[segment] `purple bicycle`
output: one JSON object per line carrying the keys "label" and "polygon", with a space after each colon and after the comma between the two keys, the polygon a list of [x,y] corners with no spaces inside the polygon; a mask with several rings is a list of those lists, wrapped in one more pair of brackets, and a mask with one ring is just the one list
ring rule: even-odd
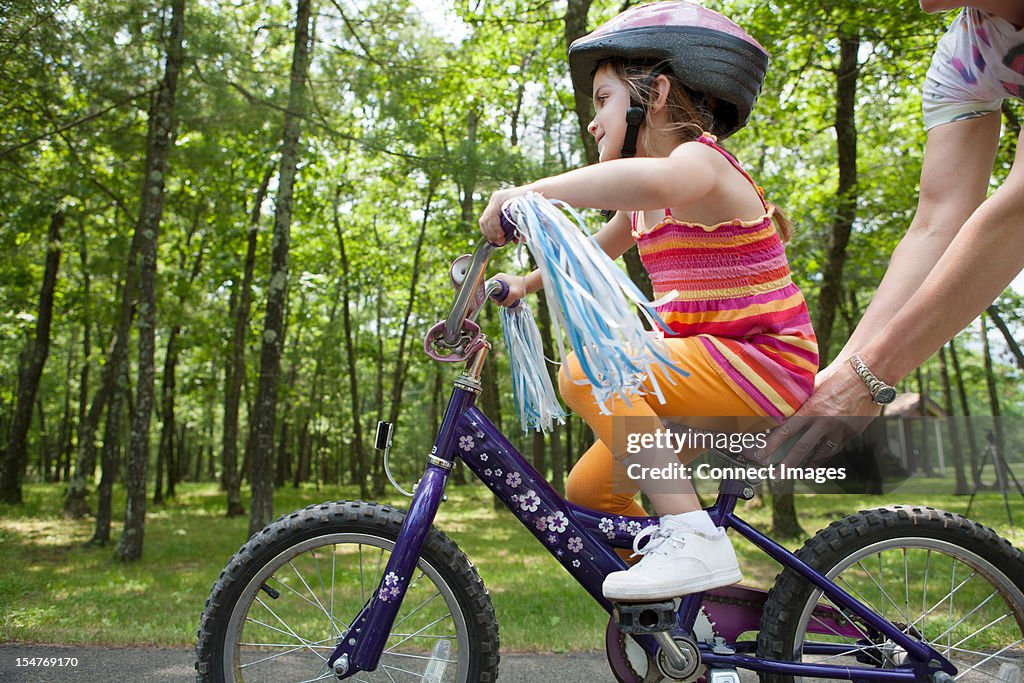
{"label": "purple bicycle", "polygon": [[[601,594],[603,577],[626,566],[614,549],[631,547],[635,535],[657,519],[610,516],[565,502],[475,405],[490,345],[473,320],[486,301],[502,285],[485,286],[486,265],[494,247],[482,240],[473,256],[457,260],[451,273],[459,287],[452,313],[427,334],[426,349],[436,359],[467,364],[455,383],[444,419],[407,512],[364,501],[326,502],[283,516],[243,544],[216,581],[201,619],[196,650],[198,681],[410,681],[475,683],[495,680],[499,670],[498,626],[487,590],[468,558],[433,523],[452,469],[458,459],[470,468],[609,614],[605,646],[611,671],[622,682],[685,681],[740,683],[739,669],[758,672],[761,681],[833,680],[930,682],[979,681],[1024,682],[1024,559],[1018,550],[987,528],[958,515],[923,507],[894,506],[858,512],[833,523],[792,553],[744,521],[735,512],[736,502],[754,495],[750,482],[724,480],[709,515],[720,525],[739,534],[783,566],[770,592],[737,585],[662,603],[611,604]],[[391,425],[380,424],[377,447],[386,452],[391,446]]]}

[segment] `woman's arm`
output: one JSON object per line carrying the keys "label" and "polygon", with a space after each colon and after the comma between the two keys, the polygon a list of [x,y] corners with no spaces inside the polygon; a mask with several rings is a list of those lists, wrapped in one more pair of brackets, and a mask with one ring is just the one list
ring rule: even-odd
{"label": "woman's arm", "polygon": [[929,130],[922,166],[918,207],[907,233],[895,249],[886,272],[870,304],[844,348],[834,359],[843,364],[849,356],[861,350],[868,341],[876,337],[912,296],[934,267],[969,217],[984,200],[997,150],[1001,119],[998,113],[941,125]]}
{"label": "woman's arm", "polygon": [[946,0],[920,0],[920,6],[926,13],[935,13],[965,7],[976,9],[1003,18],[1019,27],[1024,20],[1024,7],[1019,0],[970,0],[966,1]]}

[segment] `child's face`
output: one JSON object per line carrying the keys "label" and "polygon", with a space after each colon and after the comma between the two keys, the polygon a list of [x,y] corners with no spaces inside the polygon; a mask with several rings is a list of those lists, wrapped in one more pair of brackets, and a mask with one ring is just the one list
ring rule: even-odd
{"label": "child's face", "polygon": [[605,64],[596,71],[593,86],[593,96],[596,115],[588,126],[588,130],[595,138],[599,152],[599,162],[619,158],[626,129],[626,112],[630,103],[629,92],[626,85],[609,65]]}

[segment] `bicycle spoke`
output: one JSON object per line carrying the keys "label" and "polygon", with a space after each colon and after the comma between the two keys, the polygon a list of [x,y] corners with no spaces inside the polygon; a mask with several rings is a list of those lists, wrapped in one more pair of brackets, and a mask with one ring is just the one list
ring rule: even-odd
{"label": "bicycle spoke", "polygon": [[[925,560],[924,581],[922,596],[922,613],[926,611],[927,602],[928,586],[930,565],[932,550],[928,549]],[[918,630],[921,634],[923,639],[925,639],[924,623],[923,622]]]}
{"label": "bicycle spoke", "polygon": [[904,546],[902,550],[903,557],[904,573],[905,601],[905,613],[907,617],[906,621],[909,622],[910,608],[910,576],[908,560],[907,550]]}
{"label": "bicycle spoke", "polygon": [[[326,588],[324,585],[322,573],[320,569],[317,555],[315,549],[310,553],[314,561],[314,564],[317,576],[319,580],[321,590],[324,603],[328,603]],[[325,607],[324,610],[335,630],[335,635],[340,637],[342,631],[338,628],[333,615],[333,604],[329,612]]]}
{"label": "bicycle spoke", "polygon": [[1024,663],[1020,657],[1015,658],[1000,656],[998,652],[1003,652],[1005,649],[1014,647],[1014,646],[1024,642],[1023,638],[1013,643],[1012,643],[996,653],[982,652],[965,648],[954,647],[953,651],[961,654],[984,658],[986,660],[995,659],[1007,663]]}
{"label": "bicycle spoke", "polygon": [[[283,652],[276,653],[255,661],[249,662],[239,667],[241,669],[251,667],[292,653],[306,648],[302,645],[297,646],[290,644],[272,644],[266,643],[262,644],[250,643],[239,643],[240,646],[248,646],[264,648],[269,647],[285,647],[290,648]],[[333,651],[333,647],[324,647],[324,649]],[[334,639],[326,639],[318,642],[322,643]]]}
{"label": "bicycle spoke", "polygon": [[[850,638],[847,635],[839,633],[835,628],[818,617],[817,617],[812,614],[811,618],[822,626],[831,631],[832,635],[841,638]],[[860,632],[860,636],[864,638],[869,638],[855,622],[851,621],[850,623]],[[822,597],[835,607],[838,611],[839,607],[835,606],[831,599],[826,596],[822,595]]]}
{"label": "bicycle spoke", "polygon": [[[951,574],[951,590],[949,596],[949,619],[947,623],[952,622],[953,606],[953,596],[955,592],[952,588],[952,586],[955,582],[957,561],[954,557]],[[946,634],[947,638],[947,651],[950,646],[950,642],[952,638],[951,631],[947,630]]]}
{"label": "bicycle spoke", "polygon": [[311,652],[325,661],[328,660],[310,647],[310,641],[307,641],[296,634],[284,620],[279,617],[270,607],[266,605],[260,597],[256,597],[256,601],[265,609],[287,629],[289,634],[304,644]]}
{"label": "bicycle spoke", "polygon": [[329,671],[312,679],[308,679],[299,683],[315,683],[318,681],[328,680],[334,677],[334,673]]}
{"label": "bicycle spoke", "polygon": [[421,679],[424,678],[422,674],[411,671],[394,666],[388,665],[382,662],[381,662],[380,666],[387,669],[417,677]]}
{"label": "bicycle spoke", "polygon": [[840,657],[847,657],[856,655],[857,653],[872,650],[877,648],[877,646],[873,644],[869,645],[855,645],[851,644],[848,649],[848,650],[821,658],[815,658],[814,663],[825,663]]}
{"label": "bicycle spoke", "polygon": [[408,636],[392,646],[386,652],[391,652],[400,645],[421,633],[429,628],[442,621],[452,616],[448,613],[428,624],[418,631]]}
{"label": "bicycle spoke", "polygon": [[[978,574],[975,572],[951,591],[944,596],[938,601],[926,612],[920,616],[913,622],[912,621],[911,626],[915,627],[933,612],[942,606],[947,600],[952,601],[952,596]],[[936,639],[929,642],[934,642],[938,639]]]}
{"label": "bicycle spoke", "polygon": [[363,545],[360,543],[357,550],[359,566],[360,586],[360,594],[362,602],[365,606],[366,602],[364,579],[363,562],[363,550],[362,552]]}
{"label": "bicycle spoke", "polygon": [[[957,679],[959,679],[962,675],[974,670],[996,657],[1003,652],[1024,642],[1024,638],[1022,638],[987,657],[981,661],[962,672],[958,673]],[[1012,662],[1015,660],[1010,660],[1008,661]]]}
{"label": "bicycle spoke", "polygon": [[1009,617],[1013,615],[1010,612],[995,619],[974,633],[967,637],[950,646],[950,649],[960,646],[965,642],[975,637],[979,633],[989,628]]}
{"label": "bicycle spoke", "polygon": [[436,592],[407,614],[400,620],[393,625],[393,628],[397,628],[411,617],[417,612],[431,602],[441,594]]}
{"label": "bicycle spoke", "polygon": [[295,566],[293,562],[289,561],[288,563],[299,580],[309,593],[315,602],[316,600],[316,605],[324,614],[331,623],[335,630],[336,634],[340,636],[340,632],[332,617],[323,606],[311,588]]}
{"label": "bicycle spoke", "polygon": [[[998,596],[998,592],[992,592],[989,596],[966,615],[960,619],[957,623],[950,626],[948,630],[936,637],[936,641],[947,635],[951,631],[961,624],[978,611],[994,597]],[[968,639],[982,632],[986,627],[984,627],[970,636],[969,635]],[[1010,616],[1008,613],[1006,616]]]}
{"label": "bicycle spoke", "polygon": [[[857,566],[861,568],[864,572],[867,578],[871,580],[880,591],[880,599],[882,599],[882,603],[880,606],[880,616],[885,617],[885,601],[886,599],[903,618],[905,622],[910,622],[909,618],[901,612],[899,605],[892,599],[881,584],[877,581],[868,569],[864,566],[862,562],[858,561]],[[878,553],[879,565],[881,572],[881,553]]]}
{"label": "bicycle spoke", "polygon": [[[323,612],[333,624],[333,619],[322,606],[309,600],[308,598],[280,579],[275,576],[270,577],[275,583],[293,594],[299,599],[305,602],[311,606]],[[340,635],[340,632],[335,625],[336,635]]]}

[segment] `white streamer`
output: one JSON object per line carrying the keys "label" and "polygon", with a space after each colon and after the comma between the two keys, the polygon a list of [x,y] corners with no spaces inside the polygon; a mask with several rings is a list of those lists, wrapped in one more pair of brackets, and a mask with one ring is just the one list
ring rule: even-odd
{"label": "white streamer", "polygon": [[[629,395],[643,391],[642,383],[649,379],[651,391],[664,404],[664,394],[651,371],[657,366],[668,367],[683,376],[689,375],[670,360],[667,347],[659,334],[647,331],[634,312],[638,306],[654,330],[660,321],[654,307],[672,299],[674,292],[657,301],[649,301],[603,250],[593,242],[579,214],[561,202],[569,217],[538,193],[529,193],[510,200],[507,210],[538,265],[553,322],[560,355],[564,363],[567,356],[560,330],[565,332],[587,379],[576,382],[590,385],[601,413],[611,414],[607,402],[617,395],[631,405]],[[542,357],[529,350],[528,333],[521,330],[514,336],[506,335],[507,343],[514,340],[518,346],[509,345],[513,369],[513,385],[523,387],[539,374],[547,377]],[[519,404],[521,421],[546,430],[543,420],[533,421],[542,412],[537,406],[524,402],[528,395],[523,388],[524,403]],[[532,317],[520,321],[524,326]],[[665,375],[674,384],[671,373]]]}

